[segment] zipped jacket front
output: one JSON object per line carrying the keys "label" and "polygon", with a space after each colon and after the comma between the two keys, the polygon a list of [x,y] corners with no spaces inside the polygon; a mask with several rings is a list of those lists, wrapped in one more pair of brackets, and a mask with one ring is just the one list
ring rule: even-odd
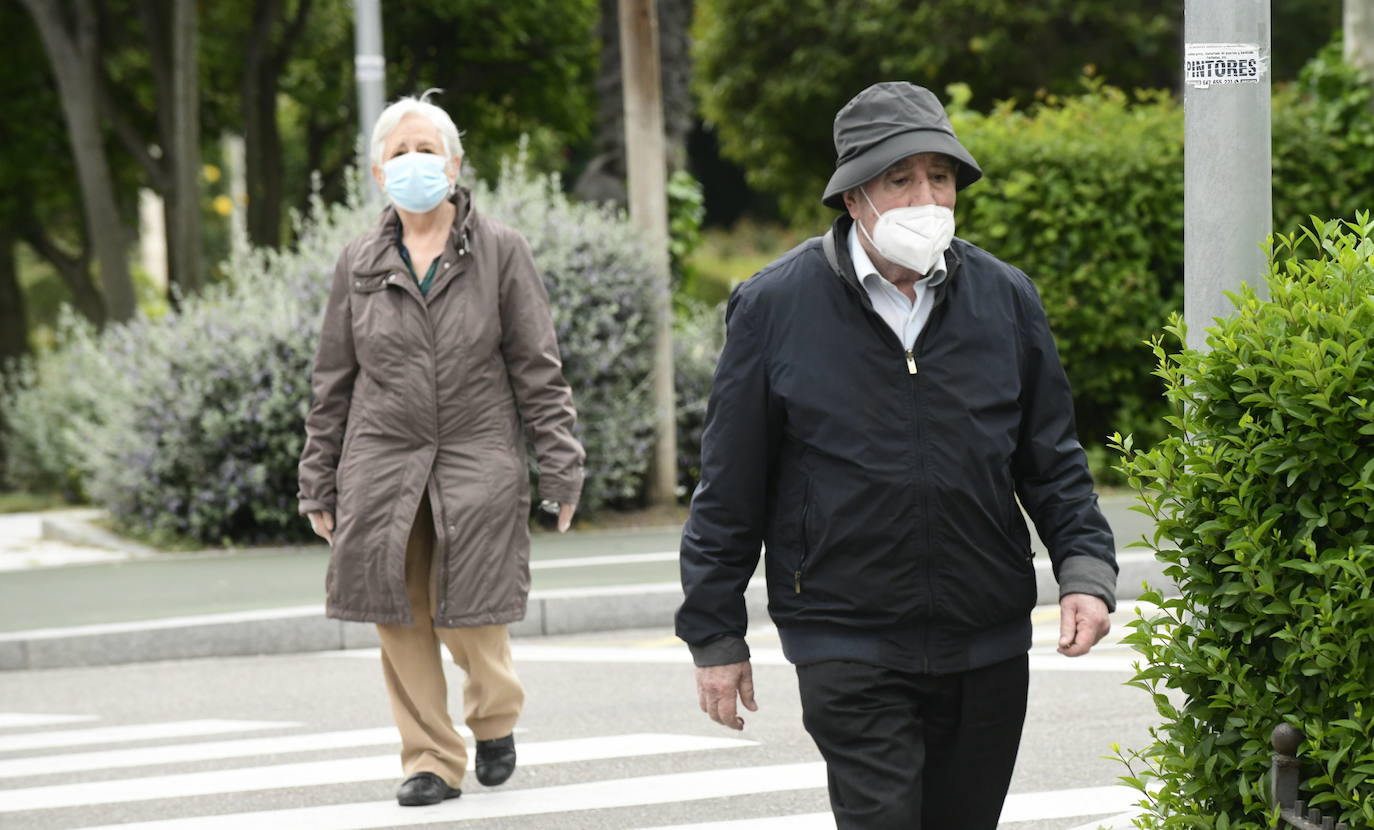
{"label": "zipped jacket front", "polygon": [[845,242],[852,220],[841,216],[827,237],[807,241],[737,288],[727,307],[727,341],[717,369],[703,437],[702,474],[683,536],[680,560],[685,597],[676,624],[701,666],[743,659],[747,622],[743,594],[764,544],[769,613],[784,634],[808,629],[914,633],[921,638],[922,670],[940,674],[989,663],[988,633],[1027,630],[1037,591],[1028,531],[1016,497],[1036,524],[1064,593],[1093,593],[1114,607],[1115,562],[1113,537],[1098,507],[1085,457],[1076,435],[1070,390],[1037,293],[1027,275],[958,238],[947,253],[949,276],[934,292],[931,318],[909,352],[874,311],[849,262]]}

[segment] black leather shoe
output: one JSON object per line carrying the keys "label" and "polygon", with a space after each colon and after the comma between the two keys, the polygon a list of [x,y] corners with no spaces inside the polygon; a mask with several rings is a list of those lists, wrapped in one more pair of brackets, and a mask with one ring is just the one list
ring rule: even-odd
{"label": "black leather shoe", "polygon": [[516,767],[516,754],[513,733],[502,738],[477,742],[475,765],[475,773],[479,782],[485,786],[492,787],[505,783],[509,779]]}
{"label": "black leather shoe", "polygon": [[461,789],[449,787],[445,781],[436,774],[428,772],[420,772],[406,779],[400,786],[397,792],[397,798],[400,806],[419,806],[436,804],[446,799],[458,798],[461,794]]}

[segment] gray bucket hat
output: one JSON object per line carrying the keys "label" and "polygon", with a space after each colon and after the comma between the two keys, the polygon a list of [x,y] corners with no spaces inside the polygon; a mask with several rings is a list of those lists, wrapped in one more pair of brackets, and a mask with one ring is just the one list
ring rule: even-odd
{"label": "gray bucket hat", "polygon": [[837,154],[836,168],[825,189],[822,203],[837,210],[844,210],[843,193],[872,179],[896,161],[917,153],[939,151],[960,161],[955,186],[961,190],[981,178],[982,172],[974,158],[960,143],[938,98],[927,89],[900,80],[872,85],[854,97],[837,113],[834,123],[834,142]]}

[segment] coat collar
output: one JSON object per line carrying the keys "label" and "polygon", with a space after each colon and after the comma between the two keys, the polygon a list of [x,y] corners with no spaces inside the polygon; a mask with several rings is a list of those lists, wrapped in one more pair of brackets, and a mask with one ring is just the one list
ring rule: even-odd
{"label": "coat collar", "polygon": [[[855,293],[866,308],[872,309],[871,301],[866,291],[862,287],[849,254],[848,236],[854,221],[849,215],[841,213],[822,239],[822,249],[832,271],[849,289]],[[959,251],[960,240],[955,239],[944,254],[947,270],[946,278],[935,288],[935,303],[939,304],[946,290],[954,283],[961,266],[961,257]]]}
{"label": "coat collar", "polygon": [[[395,271],[406,272],[406,267],[395,242],[400,223],[399,214],[393,205],[388,204],[368,231],[364,234],[358,247],[355,270],[360,276]],[[444,256],[454,256],[460,259],[470,252],[471,231],[475,223],[471,191],[464,187],[458,187],[449,199],[456,209],[455,218],[446,247]]]}

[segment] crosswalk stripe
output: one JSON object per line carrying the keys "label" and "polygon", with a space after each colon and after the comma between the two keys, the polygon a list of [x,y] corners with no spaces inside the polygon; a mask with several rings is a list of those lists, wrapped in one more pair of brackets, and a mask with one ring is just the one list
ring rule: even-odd
{"label": "crosswalk stripe", "polygon": [[[122,803],[160,799],[172,794],[179,797],[362,782],[398,777],[400,773],[398,757],[387,755],[140,778],[0,790],[0,813],[100,804]],[[753,746],[755,742],[735,739],[666,734],[633,734],[527,744],[519,747],[520,764],[524,766]]]}
{"label": "crosswalk stripe", "polygon": [[1134,664],[1140,661],[1141,657],[1128,657],[1111,654],[1092,654],[1071,658],[1051,651],[1047,653],[1030,653],[1029,666],[1030,671],[1067,672],[1102,672],[1135,673]]}
{"label": "crosswalk stripe", "polygon": [[0,729],[23,728],[86,722],[98,720],[98,716],[90,715],[67,715],[0,712]]}
{"label": "crosswalk stripe", "polygon": [[1085,824],[1070,828],[1070,830],[1133,830],[1134,826],[1132,820],[1142,813],[1139,807],[1121,814],[1098,819]]}
{"label": "crosswalk stripe", "polygon": [[200,743],[83,753],[74,753],[0,760],[0,779],[102,769],[128,768],[148,765],[171,764],[355,747],[399,744],[398,732],[394,727]]}
{"label": "crosswalk stripe", "polygon": [[1067,818],[1120,812],[1128,809],[1141,798],[1139,792],[1126,786],[1104,786],[1029,793],[1022,793],[1009,795],[1002,811],[1001,822],[1010,822]]}
{"label": "crosswalk stripe", "polygon": [[738,768],[610,780],[542,788],[473,794],[427,809],[399,807],[394,800],[145,822],[104,826],[85,830],[270,830],[300,830],[307,827],[346,830],[448,823],[454,824],[508,817],[556,814],[811,789],[825,786],[824,763],[810,763]]}
{"label": "crosswalk stripe", "polygon": [[[1082,788],[1032,793],[1008,794],[999,823],[1038,821],[1113,813],[1128,807],[1139,799],[1139,793],[1131,788],[1116,786],[1112,787]],[[642,830],[834,830],[836,824],[830,812],[775,817],[733,820],[642,828]],[[1075,830],[1094,830],[1094,824]]]}
{"label": "crosswalk stripe", "polygon": [[91,745],[120,742],[154,740],[285,728],[301,726],[300,722],[253,721],[207,719],[74,730],[65,730],[0,736],[0,752]]}
{"label": "crosswalk stripe", "polygon": [[[685,648],[646,648],[615,646],[559,646],[516,643],[512,645],[512,656],[516,663],[682,664],[691,665],[690,652]],[[1126,656],[1113,650],[1072,658],[1057,654],[1053,649],[1037,649],[1030,652],[1029,665],[1030,671],[1077,672],[1135,672],[1134,665],[1140,656]],[[751,662],[757,666],[785,666],[790,664],[780,648],[751,647]],[[332,653],[328,656],[355,659],[377,659],[379,651],[375,648],[346,650]]]}
{"label": "crosswalk stripe", "polygon": [[747,819],[741,819],[643,828],[639,830],[835,830],[836,824],[830,812]]}

